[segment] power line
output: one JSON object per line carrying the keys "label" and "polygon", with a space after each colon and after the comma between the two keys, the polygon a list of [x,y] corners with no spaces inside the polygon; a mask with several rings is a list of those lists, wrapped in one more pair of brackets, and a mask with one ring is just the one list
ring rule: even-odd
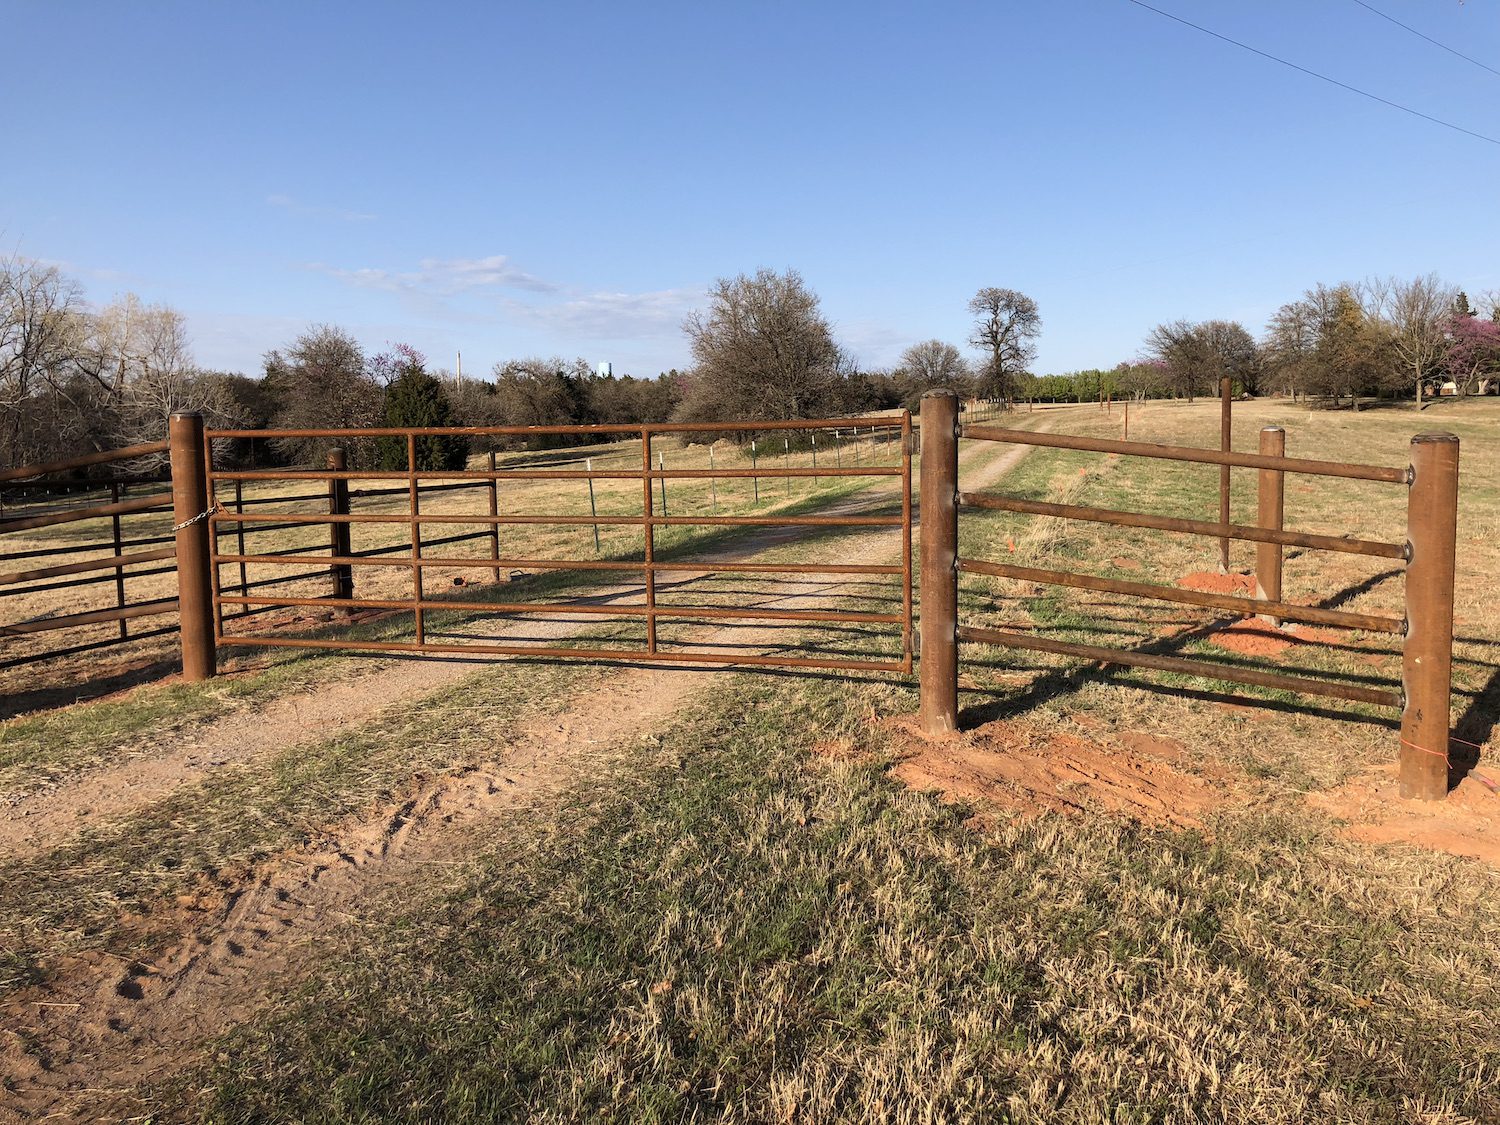
{"label": "power line", "polygon": [[1441,49],[1499,77],[1500,71],[1479,60],[1467,55],[1436,40],[1414,28],[1377,9],[1363,0],[1352,0],[1357,4],[1376,15]]}
{"label": "power line", "polygon": [[1448,121],[1438,118],[1327,76],[1234,39],[1138,0],[1127,0],[1132,4],[1222,41],[1289,68],[1397,110],[1488,143],[1500,146],[1500,139],[1468,129]]}

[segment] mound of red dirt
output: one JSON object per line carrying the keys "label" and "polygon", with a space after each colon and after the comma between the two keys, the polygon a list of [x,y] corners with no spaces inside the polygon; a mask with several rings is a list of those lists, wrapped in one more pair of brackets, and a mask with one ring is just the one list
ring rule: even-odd
{"label": "mound of red dirt", "polygon": [[1233,573],[1222,574],[1215,572],[1193,572],[1178,579],[1176,584],[1182,588],[1207,592],[1243,595],[1254,595],[1254,579],[1252,575]]}
{"label": "mound of red dirt", "polygon": [[1274,627],[1267,623],[1254,619],[1244,619],[1215,632],[1207,638],[1210,643],[1236,653],[1261,656],[1276,656],[1296,645],[1317,644],[1336,642],[1347,639],[1337,631],[1299,625],[1295,630]]}
{"label": "mound of red dirt", "polygon": [[1177,741],[1134,732],[1110,736],[1109,741],[1095,741],[1041,729],[1025,722],[996,722],[947,740],[926,741],[908,724],[902,723],[911,734],[907,752],[891,770],[893,776],[918,790],[939,790],[946,801],[971,803],[981,808],[997,808],[1020,814],[1102,812],[1153,824],[1201,828],[1205,816],[1228,798],[1222,777],[1184,772],[1189,752]]}
{"label": "mound of red dirt", "polygon": [[[1377,772],[1357,778],[1331,792],[1312,794],[1308,803],[1338,819],[1350,822],[1343,830],[1347,838],[1370,844],[1406,843],[1424,849],[1475,858],[1500,868],[1500,794],[1487,787],[1474,773],[1467,777],[1442,801],[1424,802],[1400,799],[1396,763],[1392,762]],[[1476,773],[1500,784],[1500,769],[1481,767]]]}

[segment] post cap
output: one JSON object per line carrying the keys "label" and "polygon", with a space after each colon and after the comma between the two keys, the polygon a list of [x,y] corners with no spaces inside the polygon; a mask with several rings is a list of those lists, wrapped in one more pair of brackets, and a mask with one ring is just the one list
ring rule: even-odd
{"label": "post cap", "polygon": [[204,416],[202,411],[198,410],[178,410],[171,412],[170,417],[174,419],[181,418],[195,418],[201,420]]}
{"label": "post cap", "polygon": [[956,399],[958,396],[956,392],[948,388],[934,388],[923,393],[921,397],[922,399],[930,398],[947,397]]}
{"label": "post cap", "polygon": [[1411,439],[1412,444],[1424,443],[1459,443],[1458,436],[1450,432],[1429,432],[1416,434]]}

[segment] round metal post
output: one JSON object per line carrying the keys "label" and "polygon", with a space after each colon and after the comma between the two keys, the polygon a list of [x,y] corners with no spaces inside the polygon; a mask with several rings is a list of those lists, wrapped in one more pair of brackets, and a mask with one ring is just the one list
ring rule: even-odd
{"label": "round metal post", "polygon": [[1408,560],[1406,576],[1406,634],[1403,650],[1403,705],[1399,775],[1400,796],[1432,801],[1447,796],[1449,782],[1450,701],[1459,452],[1459,438],[1446,432],[1415,435],[1411,445],[1411,479],[1408,514]]}
{"label": "round metal post", "polygon": [[923,733],[931,737],[944,737],[957,731],[957,593],[958,399],[952,391],[940,390],[923,394],[921,402],[920,507],[920,720]]}
{"label": "round metal post", "polygon": [[[1230,453],[1232,445],[1232,384],[1228,376],[1220,379],[1221,435],[1221,451]],[[1231,467],[1223,464],[1220,468],[1219,493],[1219,523],[1227,525],[1230,521]],[[1221,573],[1228,573],[1230,564],[1230,542],[1227,537],[1219,539]]]}
{"label": "round metal post", "polygon": [[[1284,528],[1284,471],[1271,469],[1260,469],[1258,475],[1258,526],[1281,532]],[[1275,543],[1259,543],[1256,550],[1255,591],[1257,599],[1280,602],[1282,587],[1283,546]],[[1277,426],[1267,426],[1260,431],[1259,453],[1268,456],[1285,456],[1286,430]],[[1277,627],[1281,619],[1264,613],[1259,618]]]}
{"label": "round metal post", "polygon": [[203,417],[199,412],[181,412],[170,415],[168,433],[174,517],[182,673],[185,680],[195,682],[211,678],[216,672],[216,652],[214,636],[209,512]]}
{"label": "round metal post", "polygon": [[[349,563],[335,563],[330,567],[334,598],[342,600],[352,599],[354,595],[353,566]],[[328,482],[329,490],[329,511],[331,515],[346,517],[349,513],[349,489],[347,479],[333,479]],[[350,524],[346,522],[330,522],[330,550],[335,557],[349,557],[351,553],[351,541]],[[334,447],[328,451],[326,460],[327,468],[331,471],[343,472],[348,467],[344,448]]]}

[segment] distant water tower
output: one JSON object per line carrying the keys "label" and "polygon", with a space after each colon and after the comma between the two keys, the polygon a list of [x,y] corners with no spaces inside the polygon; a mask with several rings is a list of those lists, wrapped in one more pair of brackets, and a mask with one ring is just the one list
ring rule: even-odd
{"label": "distant water tower", "polygon": [[611,362],[605,361],[601,361],[597,366],[597,373],[599,377],[606,378],[612,377],[613,371]]}

